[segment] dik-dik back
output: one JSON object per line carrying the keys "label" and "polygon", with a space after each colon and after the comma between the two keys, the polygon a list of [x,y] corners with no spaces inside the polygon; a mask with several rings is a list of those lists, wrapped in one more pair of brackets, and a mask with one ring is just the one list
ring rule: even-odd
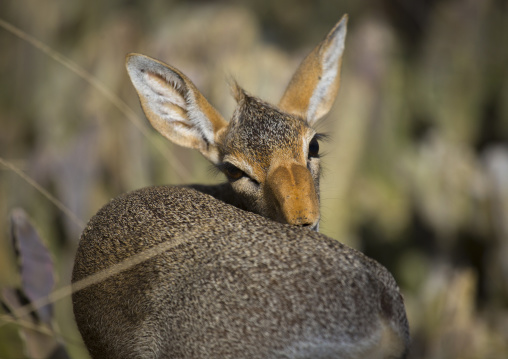
{"label": "dik-dik back", "polygon": [[395,281],[385,268],[360,253],[316,232],[274,222],[257,215],[240,210],[192,189],[165,186],[142,189],[116,198],[93,217],[83,234],[77,254],[73,275],[73,283],[157,246],[163,246],[164,250],[123,272],[73,294],[74,312],[79,329],[93,358],[401,358],[406,351],[409,339],[407,322],[403,302]]}
{"label": "dik-dik back", "polygon": [[[362,254],[316,232],[319,222],[319,136],[311,126],[329,111],[339,87],[339,77],[347,20],[343,18],[301,64],[278,105],[274,106],[250,95],[237,86],[233,86],[238,104],[232,119],[227,123],[206,100],[186,76],[176,69],[140,54],[127,57],[127,68],[148,119],[159,132],[176,143],[198,150],[228,176],[228,182],[219,186],[165,187],[147,188],[117,197],[92,218],[82,236],[76,257],[73,278],[74,283],[101,273],[103,280],[73,294],[73,307],[78,327],[93,358],[381,358],[400,358],[407,352],[409,337],[404,305],[396,284],[385,268]],[[120,273],[110,271],[126,263],[136,263]]]}
{"label": "dik-dik back", "polygon": [[320,218],[319,201],[319,136],[312,126],[330,110],[339,89],[341,64],[346,32],[347,17],[344,16],[317,47],[306,57],[295,73],[278,105],[271,105],[247,93],[237,85],[233,83],[233,91],[238,105],[229,123],[216,111],[188,78],[177,69],[143,55],[133,54],[129,55],[126,62],[128,73],[140,99],[144,112],[154,128],[167,138],[180,145],[197,149],[221,171],[226,175],[228,182],[217,186],[193,186],[198,189],[234,206],[256,213],[282,223],[304,226],[317,230]]}

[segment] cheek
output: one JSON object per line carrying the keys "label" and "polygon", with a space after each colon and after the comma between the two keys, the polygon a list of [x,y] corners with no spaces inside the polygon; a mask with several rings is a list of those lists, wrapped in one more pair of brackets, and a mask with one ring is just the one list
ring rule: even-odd
{"label": "cheek", "polygon": [[314,181],[319,181],[320,171],[320,160],[316,158],[317,159],[311,159],[313,160],[307,162],[307,167],[311,173],[312,177],[313,177]]}
{"label": "cheek", "polygon": [[315,189],[317,196],[319,202],[320,199],[320,184],[319,186],[320,180],[320,163],[319,159],[314,159],[308,163],[308,168],[311,173],[314,183]]}
{"label": "cheek", "polygon": [[258,207],[258,203],[259,203],[262,196],[262,191],[261,186],[253,183],[247,179],[241,179],[234,182],[231,185],[236,195],[243,201],[250,205]]}

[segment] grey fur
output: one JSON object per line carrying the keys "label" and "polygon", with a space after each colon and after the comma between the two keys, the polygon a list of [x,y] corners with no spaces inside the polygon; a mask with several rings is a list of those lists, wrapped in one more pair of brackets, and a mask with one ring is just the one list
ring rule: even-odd
{"label": "grey fur", "polygon": [[97,284],[74,293],[72,298],[77,324],[92,358],[398,358],[406,354],[409,343],[409,332],[403,301],[393,277],[383,266],[359,252],[316,232],[303,228],[277,223],[221,202],[210,196],[188,188],[164,186],[146,188],[120,196],[105,206],[92,218],[82,236],[76,258],[72,279],[74,283],[155,246],[170,243],[169,249]]}

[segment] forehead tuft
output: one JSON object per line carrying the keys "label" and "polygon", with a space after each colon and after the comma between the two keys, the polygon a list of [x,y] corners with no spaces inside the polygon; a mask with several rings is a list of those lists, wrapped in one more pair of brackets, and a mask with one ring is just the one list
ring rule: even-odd
{"label": "forehead tuft", "polygon": [[285,152],[297,157],[301,149],[302,139],[310,128],[303,119],[283,112],[271,105],[246,94],[236,110],[231,121],[223,142],[225,152],[230,153],[242,153],[256,162],[263,167],[268,167],[271,159],[274,152]]}

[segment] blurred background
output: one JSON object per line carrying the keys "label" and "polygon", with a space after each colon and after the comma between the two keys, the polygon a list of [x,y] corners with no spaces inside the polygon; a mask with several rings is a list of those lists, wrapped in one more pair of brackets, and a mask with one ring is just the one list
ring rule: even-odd
{"label": "blurred background", "polygon": [[[53,254],[58,274],[58,288],[69,284],[73,258],[84,223],[108,200],[124,192],[155,184],[216,183],[225,179],[210,172],[210,165],[196,152],[171,145],[148,125],[123,65],[126,53],[140,52],[172,64],[187,74],[213,105],[227,118],[235,108],[226,80],[231,75],[248,91],[276,104],[297,65],[346,12],[350,17],[340,92],[333,111],[317,127],[331,138],[324,143],[321,232],[360,250],[382,263],[394,274],[404,294],[413,339],[412,358],[508,358],[508,2],[501,0],[323,0],[239,1],[117,0],[107,1],[21,0],[0,2],[0,17],[31,35],[85,69],[132,110],[124,107],[69,69],[5,29],[0,27],[0,158],[21,170],[64,204],[79,219],[75,221],[7,166],[0,164],[0,285],[16,286],[19,281],[9,240],[9,214],[14,207],[25,208]],[[73,359],[88,358],[74,323],[70,297],[55,303],[57,326]],[[0,322],[0,359],[24,357],[15,325]]]}

